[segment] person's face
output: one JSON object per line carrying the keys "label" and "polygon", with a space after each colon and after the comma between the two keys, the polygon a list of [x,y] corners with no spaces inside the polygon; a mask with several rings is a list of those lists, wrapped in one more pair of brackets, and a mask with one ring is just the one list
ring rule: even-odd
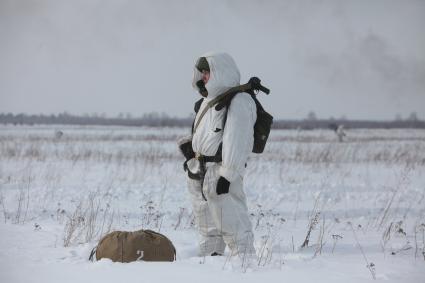
{"label": "person's face", "polygon": [[210,72],[205,70],[204,71],[203,69],[201,78],[205,85],[206,83],[207,85],[207,83],[209,80],[210,76]]}

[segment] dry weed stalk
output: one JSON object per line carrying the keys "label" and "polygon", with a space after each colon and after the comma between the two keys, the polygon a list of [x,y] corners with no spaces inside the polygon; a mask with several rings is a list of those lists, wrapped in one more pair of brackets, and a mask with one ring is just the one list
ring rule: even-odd
{"label": "dry weed stalk", "polygon": [[390,224],[384,232],[382,236],[382,244],[383,250],[385,253],[385,249],[388,242],[390,241],[393,234],[398,234],[402,235],[406,237],[407,236],[405,231],[404,231],[402,227],[403,221],[400,221],[396,222],[391,222]]}
{"label": "dry weed stalk", "polygon": [[316,212],[314,216],[315,217],[311,219],[309,224],[307,234],[303,243],[301,246],[301,248],[309,247],[308,246],[310,237],[312,230],[314,230],[316,225],[317,225],[319,217],[320,217],[320,212]]}
{"label": "dry weed stalk", "polygon": [[408,240],[407,243],[402,247],[396,250],[393,250],[391,253],[391,255],[395,255],[400,252],[405,251],[412,249],[412,247],[409,242]]}
{"label": "dry weed stalk", "polygon": [[30,188],[33,178],[32,176],[28,176],[27,180],[26,178],[25,189],[23,184],[19,189],[18,198],[18,205],[15,217],[14,224],[24,224],[26,220],[28,212],[30,199]]}
{"label": "dry weed stalk", "polygon": [[108,233],[111,229],[115,214],[115,212],[110,213],[109,207],[108,203],[101,217],[99,217],[102,210],[100,203],[102,202],[96,198],[96,194],[91,193],[85,201],[81,200],[76,207],[73,213],[69,216],[64,229],[63,244],[65,247],[70,246],[73,242],[85,243],[102,236],[104,233]]}
{"label": "dry weed stalk", "polygon": [[421,223],[420,225],[415,225],[415,258],[417,258],[417,255],[419,250],[417,236],[417,234],[420,230],[422,233],[422,254],[425,261],[425,223]]}
{"label": "dry weed stalk", "polygon": [[373,262],[369,262],[364,252],[362,247],[359,242],[356,234],[351,222],[348,222],[349,225],[352,231],[358,247],[361,252],[366,263],[366,267],[367,267],[371,274],[373,279],[376,280],[376,276],[375,265]]}
{"label": "dry weed stalk", "polygon": [[396,196],[402,189],[406,187],[406,186],[409,181],[409,175],[412,170],[412,166],[411,165],[407,163],[397,184],[394,191],[393,192],[391,197],[388,201],[382,214],[378,227],[380,230],[385,221],[386,223],[389,213],[390,209]]}
{"label": "dry weed stalk", "polygon": [[180,208],[176,224],[174,226],[174,230],[178,230],[177,229],[180,225],[185,212],[186,211],[184,207],[180,207]]}
{"label": "dry weed stalk", "polygon": [[[140,209],[142,209],[142,220],[141,226],[144,227],[148,227],[153,225],[157,229],[162,223],[163,218],[164,214],[159,211],[158,208],[155,203],[151,200],[148,200],[145,205],[140,206]],[[180,225],[180,222],[175,225]],[[177,229],[177,227],[174,228]]]}
{"label": "dry weed stalk", "polygon": [[320,225],[320,230],[319,234],[318,241],[315,253],[313,257],[315,257],[319,254],[321,254],[324,245],[323,238],[324,240],[325,228],[325,217],[323,217],[323,221],[321,227]]}
{"label": "dry weed stalk", "polygon": [[88,242],[92,239],[93,239],[96,232],[97,227],[96,226],[98,220],[98,216],[100,211],[100,202],[99,200],[95,201],[95,194],[90,194],[88,200],[88,207],[87,207],[85,212],[84,213],[84,220],[86,228],[85,239],[86,242]]}
{"label": "dry weed stalk", "polygon": [[[263,242],[260,249],[258,261],[258,266],[260,266],[264,256],[265,256],[265,251],[268,250],[267,247],[268,242],[270,239],[270,235],[264,235],[262,238]],[[265,260],[263,265],[265,265],[267,260],[268,254],[267,255],[266,260]]]}
{"label": "dry weed stalk", "polygon": [[6,224],[8,217],[8,213],[5,206],[5,200],[4,196],[1,191],[0,194],[0,203],[2,207],[2,210],[4,218],[4,223]]}
{"label": "dry weed stalk", "polygon": [[339,240],[343,238],[343,236],[337,234],[333,234],[332,237],[333,241],[334,241],[332,249],[332,253],[333,253],[335,248],[338,241]]}
{"label": "dry weed stalk", "polygon": [[72,215],[69,217],[64,229],[64,236],[63,243],[64,247],[66,247],[70,246],[71,242],[75,236],[75,234],[77,231],[79,227],[84,220],[82,216],[82,202],[80,202],[77,206]]}
{"label": "dry weed stalk", "polygon": [[295,248],[294,239],[293,235],[291,235],[291,240],[292,250],[293,254],[295,252]]}
{"label": "dry weed stalk", "polygon": [[284,264],[282,253],[281,246],[281,239],[279,242],[279,247],[278,245],[279,249],[279,269],[282,269],[282,265]]}

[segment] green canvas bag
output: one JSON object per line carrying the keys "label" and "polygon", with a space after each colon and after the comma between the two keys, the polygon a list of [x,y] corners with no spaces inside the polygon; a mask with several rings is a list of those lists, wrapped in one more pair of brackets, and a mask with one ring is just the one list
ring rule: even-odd
{"label": "green canvas bag", "polygon": [[108,258],[115,262],[130,262],[142,260],[143,261],[174,261],[176,258],[176,249],[170,240],[165,236],[151,230],[141,230],[132,232],[120,231],[114,231],[104,236],[100,241],[97,247],[93,249],[89,259],[93,261],[94,253],[97,261],[103,258]]}

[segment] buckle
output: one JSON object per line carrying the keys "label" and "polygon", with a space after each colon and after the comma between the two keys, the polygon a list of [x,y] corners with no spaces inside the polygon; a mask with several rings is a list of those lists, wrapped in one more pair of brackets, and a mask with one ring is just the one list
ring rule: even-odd
{"label": "buckle", "polygon": [[201,160],[202,156],[200,153],[195,153],[195,157],[197,160]]}

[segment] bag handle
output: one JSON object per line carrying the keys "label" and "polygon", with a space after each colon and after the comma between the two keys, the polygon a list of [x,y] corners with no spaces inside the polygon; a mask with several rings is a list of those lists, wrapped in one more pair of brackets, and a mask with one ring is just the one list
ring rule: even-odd
{"label": "bag handle", "polygon": [[89,261],[94,261],[94,255],[95,255],[97,250],[97,246],[95,246],[92,250],[89,257]]}

